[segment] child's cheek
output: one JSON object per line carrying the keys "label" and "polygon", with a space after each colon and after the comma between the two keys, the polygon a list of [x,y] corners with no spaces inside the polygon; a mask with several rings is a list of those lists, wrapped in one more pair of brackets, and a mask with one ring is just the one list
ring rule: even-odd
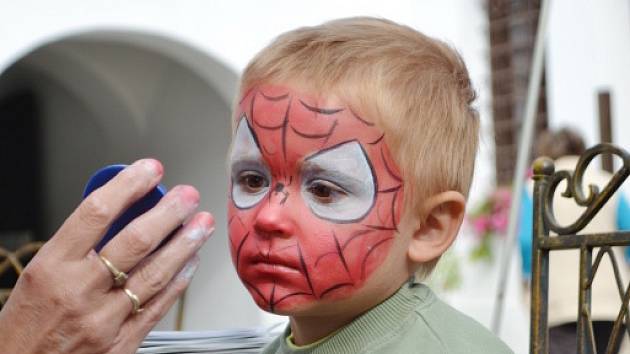
{"label": "child's cheek", "polygon": [[246,225],[247,219],[247,215],[242,215],[243,213],[239,209],[235,207],[233,203],[229,200],[228,205],[228,230],[230,245],[230,249],[233,263],[236,270],[240,277],[240,265],[239,267],[240,259],[240,253],[250,234]]}
{"label": "child's cheek", "polygon": [[371,274],[383,261],[387,255],[394,236],[391,230],[368,230],[359,224],[345,224],[343,225],[334,225],[329,232],[316,235],[304,241],[304,248],[308,250],[307,255],[308,259],[307,263],[312,270],[312,281],[318,298],[345,298],[361,287]]}

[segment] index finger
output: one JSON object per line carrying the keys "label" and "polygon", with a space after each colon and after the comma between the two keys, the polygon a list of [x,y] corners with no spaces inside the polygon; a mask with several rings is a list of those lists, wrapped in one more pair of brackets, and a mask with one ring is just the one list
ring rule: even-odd
{"label": "index finger", "polygon": [[66,220],[50,241],[49,247],[60,248],[62,253],[71,258],[80,258],[85,256],[103,236],[116,218],[137,200],[145,195],[158,184],[163,175],[163,167],[159,161],[152,159],[143,159],[136,162],[126,168],[104,185],[94,191],[86,198],[82,202]]}

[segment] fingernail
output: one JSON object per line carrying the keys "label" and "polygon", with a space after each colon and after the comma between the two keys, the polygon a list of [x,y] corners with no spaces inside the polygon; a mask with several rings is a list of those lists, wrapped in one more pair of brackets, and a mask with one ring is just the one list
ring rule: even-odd
{"label": "fingernail", "polygon": [[141,164],[146,170],[148,172],[153,175],[158,175],[162,174],[163,170],[161,164],[159,164],[156,160],[150,159],[143,159],[142,161],[141,159]]}
{"label": "fingernail", "polygon": [[179,185],[172,189],[177,193],[184,202],[194,208],[198,207],[200,199],[199,192],[194,188],[190,186],[183,185]]}
{"label": "fingernail", "polygon": [[193,276],[198,267],[199,263],[199,258],[198,256],[194,256],[191,260],[189,260],[183,268],[178,275],[178,279],[191,280]]}

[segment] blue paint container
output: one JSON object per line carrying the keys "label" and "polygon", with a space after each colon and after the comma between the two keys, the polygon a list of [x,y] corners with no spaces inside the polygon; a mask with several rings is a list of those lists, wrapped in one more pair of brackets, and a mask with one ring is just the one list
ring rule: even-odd
{"label": "blue paint container", "polygon": [[[160,184],[136,202],[114,221],[107,232],[95,247],[95,250],[98,252],[116,235],[128,224],[137,217],[154,207],[165,194],[167,190],[164,186]],[[82,197],[85,198],[92,192],[105,184],[114,177],[128,165],[117,164],[104,167],[96,172],[89,180],[86,186]]]}

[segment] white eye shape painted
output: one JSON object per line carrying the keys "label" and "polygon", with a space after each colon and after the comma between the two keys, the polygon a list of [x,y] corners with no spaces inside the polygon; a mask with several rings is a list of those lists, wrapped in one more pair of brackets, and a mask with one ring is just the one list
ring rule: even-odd
{"label": "white eye shape painted", "polygon": [[243,209],[251,208],[262,200],[269,190],[270,180],[270,175],[269,170],[264,161],[257,142],[244,115],[239,122],[235,135],[234,135],[232,148],[230,152],[230,165],[232,186],[231,191],[231,196],[236,208]]}
{"label": "white eye shape painted", "polygon": [[301,194],[315,216],[337,223],[348,223],[360,221],[372,209],[375,199],[377,182],[367,155],[358,141],[349,141],[318,152],[305,159],[301,172],[302,176]]}

